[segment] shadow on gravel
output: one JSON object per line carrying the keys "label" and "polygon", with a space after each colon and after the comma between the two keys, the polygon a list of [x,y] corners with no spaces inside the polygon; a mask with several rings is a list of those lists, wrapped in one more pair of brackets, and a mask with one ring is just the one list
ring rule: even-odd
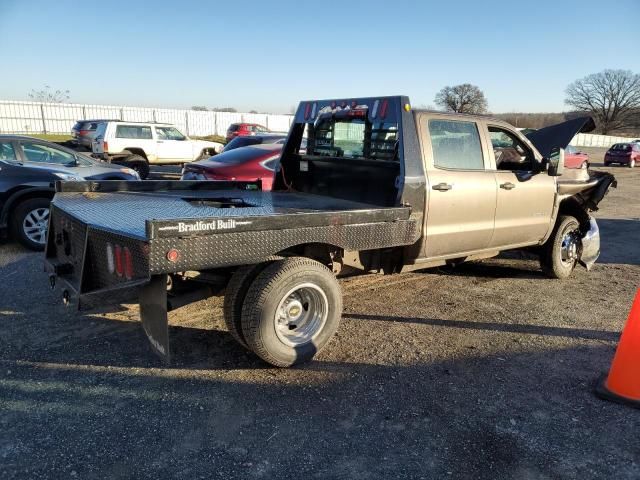
{"label": "shadow on gravel", "polygon": [[432,319],[417,317],[400,317],[389,315],[377,315],[350,313],[344,313],[343,318],[358,320],[373,320],[406,323],[412,323],[442,327],[449,328],[458,328],[476,330],[486,330],[498,332],[505,332],[521,334],[531,334],[549,336],[586,339],[593,340],[617,341],[621,333],[610,331],[557,327],[540,325],[524,324],[512,324],[493,322],[470,321],[458,320]]}
{"label": "shadow on gravel", "polygon": [[631,239],[640,239],[640,219],[597,219],[598,224],[601,231],[601,254],[597,263],[640,265],[640,243],[632,243]]}
{"label": "shadow on gravel", "polygon": [[[602,402],[591,394],[591,384],[610,359],[612,345],[581,346],[495,355],[468,355],[444,361],[420,361],[410,365],[386,365],[345,361],[318,361],[294,370],[271,369],[231,374],[162,370],[112,370],[74,365],[72,357],[65,364],[45,364],[2,361],[0,383],[2,461],[0,475],[6,478],[300,478],[362,479],[369,478],[453,478],[486,479],[539,478],[638,478],[640,470],[636,455],[640,418],[622,406]],[[134,351],[121,354],[129,359]]]}
{"label": "shadow on gravel", "polygon": [[474,277],[494,279],[498,279],[502,278],[507,279],[535,279],[546,278],[544,274],[538,269],[531,269],[532,264],[524,261],[536,260],[534,268],[538,267],[537,257],[530,253],[522,251],[515,251],[511,252],[506,252],[495,258],[500,259],[523,260],[522,268],[491,263],[491,259],[488,260],[465,263],[455,266],[440,267],[436,270],[442,274],[458,276]]}

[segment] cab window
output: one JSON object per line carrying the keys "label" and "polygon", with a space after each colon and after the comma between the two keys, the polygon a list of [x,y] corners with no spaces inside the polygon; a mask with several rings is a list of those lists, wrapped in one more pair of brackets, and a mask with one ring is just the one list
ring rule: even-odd
{"label": "cab window", "polygon": [[116,138],[144,139],[152,139],[151,128],[147,126],[129,125],[117,125],[116,130]]}
{"label": "cab window", "polygon": [[65,151],[54,148],[47,145],[25,141],[20,143],[25,156],[29,162],[55,164],[67,166],[76,166],[76,157],[72,154]]}
{"label": "cab window", "polygon": [[443,120],[431,119],[428,123],[433,152],[434,166],[438,168],[461,170],[484,170],[484,161],[478,128],[475,122]]}
{"label": "cab window", "polygon": [[498,170],[521,171],[528,171],[533,170],[534,160],[533,154],[526,144],[519,139],[511,131],[497,127],[489,126],[489,132],[497,168]]}
{"label": "cab window", "polygon": [[165,140],[170,140],[183,141],[186,137],[174,127],[155,127],[158,139]]}
{"label": "cab window", "polygon": [[0,142],[0,160],[15,162],[17,161],[15,150],[13,144],[10,142]]}

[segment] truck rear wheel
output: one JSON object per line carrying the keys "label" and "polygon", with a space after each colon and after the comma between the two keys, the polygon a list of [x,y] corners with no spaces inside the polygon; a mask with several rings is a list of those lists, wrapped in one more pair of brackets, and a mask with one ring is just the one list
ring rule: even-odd
{"label": "truck rear wheel", "polygon": [[580,244],[580,234],[579,223],[575,217],[571,216],[561,216],[558,220],[551,236],[543,246],[540,255],[540,263],[543,271],[549,278],[563,279],[569,277],[573,271],[578,260],[578,256]]}
{"label": "truck rear wheel", "polygon": [[338,328],[342,311],[342,297],[340,287],[333,273],[319,262],[307,258],[294,257],[273,262],[258,274],[248,290],[242,307],[242,332],[247,345],[261,358],[274,366],[285,367],[309,361],[327,344]]}
{"label": "truck rear wheel", "polygon": [[250,350],[245,340],[242,330],[242,308],[247,291],[258,274],[273,262],[282,258],[273,256],[266,261],[258,264],[248,265],[239,267],[232,275],[225,291],[223,310],[225,323],[230,333],[239,344]]}
{"label": "truck rear wheel", "polygon": [[121,163],[134,170],[137,172],[142,180],[146,179],[148,177],[150,169],[148,162],[145,158],[139,155],[133,154],[125,157]]}

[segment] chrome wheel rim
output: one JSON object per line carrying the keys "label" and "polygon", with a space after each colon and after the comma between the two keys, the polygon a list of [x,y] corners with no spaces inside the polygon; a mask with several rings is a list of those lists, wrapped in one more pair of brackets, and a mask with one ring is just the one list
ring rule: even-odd
{"label": "chrome wheel rim", "polygon": [[306,344],[314,340],[323,329],[327,319],[329,309],[327,296],[317,285],[310,283],[304,283],[293,288],[283,296],[279,303],[274,317],[275,331],[277,336],[282,343],[294,347]]}
{"label": "chrome wheel rim", "polygon": [[46,239],[48,224],[49,212],[49,208],[42,207],[33,210],[27,213],[27,214],[24,218],[22,226],[25,236],[31,241],[41,245],[45,243]]}
{"label": "chrome wheel rim", "polygon": [[578,256],[579,239],[577,230],[573,230],[566,233],[565,234],[562,240],[561,247],[561,259],[564,264],[573,264],[577,260]]}

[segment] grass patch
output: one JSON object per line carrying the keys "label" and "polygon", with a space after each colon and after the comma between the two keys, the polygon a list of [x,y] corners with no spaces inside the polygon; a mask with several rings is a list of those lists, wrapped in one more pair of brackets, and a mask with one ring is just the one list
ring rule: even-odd
{"label": "grass patch", "polygon": [[54,142],[63,142],[71,140],[73,138],[67,134],[33,134],[24,134],[24,135],[49,141]]}
{"label": "grass patch", "polygon": [[195,139],[209,141],[216,142],[224,144],[228,143],[227,142],[225,137],[217,135],[209,135],[207,136],[190,136],[190,138]]}

